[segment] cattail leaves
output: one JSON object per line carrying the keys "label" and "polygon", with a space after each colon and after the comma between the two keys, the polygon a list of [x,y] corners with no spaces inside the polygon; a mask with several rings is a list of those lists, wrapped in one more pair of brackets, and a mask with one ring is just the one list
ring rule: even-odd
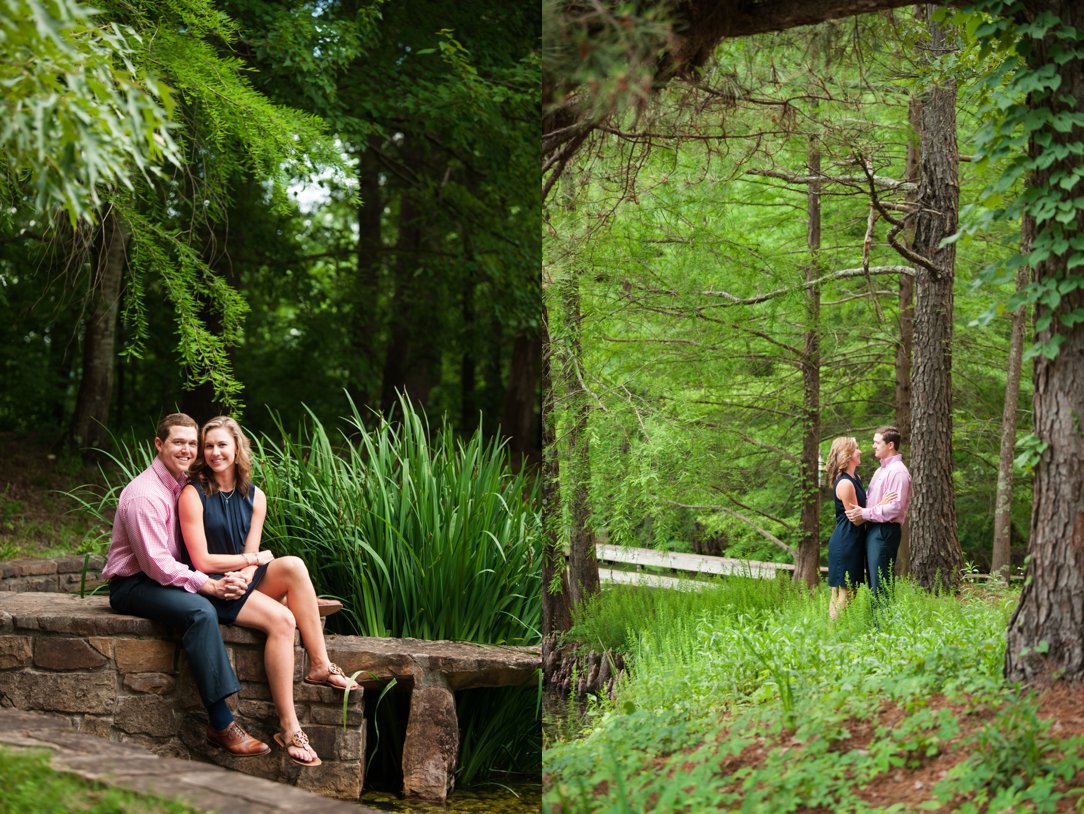
{"label": "cattail leaves", "polygon": [[319,591],[342,599],[349,631],[360,635],[395,636],[516,644],[536,643],[540,622],[540,515],[536,505],[536,485],[530,476],[510,474],[503,448],[477,431],[467,439],[456,439],[447,428],[431,431],[424,418],[403,398],[397,423],[382,420],[375,429],[367,429],[354,405],[345,431],[333,436],[311,412],[303,445],[282,431],[282,441],[257,440],[257,481],[267,490],[269,506],[264,544],[278,554],[294,554],[306,560]]}

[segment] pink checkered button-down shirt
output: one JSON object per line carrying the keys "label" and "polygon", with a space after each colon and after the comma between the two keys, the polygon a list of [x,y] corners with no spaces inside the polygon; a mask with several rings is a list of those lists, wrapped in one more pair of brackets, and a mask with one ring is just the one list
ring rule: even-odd
{"label": "pink checkered button-down shirt", "polygon": [[180,561],[181,545],[177,508],[178,497],[187,480],[185,476],[175,479],[157,455],[150,467],[130,482],[121,493],[113,525],[111,544],[102,574],[104,578],[130,576],[141,572],[162,585],[181,588],[196,593],[208,579],[207,575],[190,568]]}
{"label": "pink checkered button-down shirt", "polygon": [[[867,508],[862,509],[861,515],[866,521],[880,523],[893,522],[902,524],[906,518],[911,492],[912,477],[902,459],[902,455],[897,454],[881,460],[878,468],[873,475],[867,489]],[[882,505],[878,505],[883,495],[892,491],[898,492],[897,498],[892,502]]]}

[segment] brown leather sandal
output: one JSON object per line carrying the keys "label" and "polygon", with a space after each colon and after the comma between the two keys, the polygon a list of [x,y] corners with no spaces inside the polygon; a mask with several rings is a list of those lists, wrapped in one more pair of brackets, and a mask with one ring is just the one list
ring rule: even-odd
{"label": "brown leather sandal", "polygon": [[[287,742],[284,733],[278,732],[273,735],[275,741],[286,753],[290,760],[299,765],[305,767],[314,767],[322,764],[322,760],[317,756],[312,748],[308,736],[299,728]],[[296,757],[289,752],[289,746],[312,751],[314,758],[310,761],[304,761]]]}

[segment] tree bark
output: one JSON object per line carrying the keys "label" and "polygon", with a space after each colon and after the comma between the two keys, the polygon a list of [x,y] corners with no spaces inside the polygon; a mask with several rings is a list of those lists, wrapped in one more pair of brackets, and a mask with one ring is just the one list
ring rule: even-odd
{"label": "tree bark", "polygon": [[581,336],[582,322],[578,281],[575,274],[569,274],[559,282],[566,342],[562,354],[562,376],[570,423],[566,432],[567,456],[565,491],[569,501],[570,537],[568,570],[571,605],[573,609],[599,590],[599,576],[593,536],[589,528],[590,505],[589,501],[590,465],[588,430],[590,408],[583,380],[583,359]]}
{"label": "tree bark", "polygon": [[[460,361],[460,426],[465,433],[470,433],[478,426],[480,420],[478,399],[477,378],[475,291],[476,285],[473,275],[468,272],[461,291],[461,308],[463,345]],[[465,242],[469,247],[469,237],[464,235]],[[469,255],[469,248],[465,251]]]}
{"label": "tree bark", "polygon": [[502,429],[505,436],[509,438],[509,448],[514,466],[517,470],[523,466],[537,467],[541,462],[543,442],[539,432],[539,397],[538,384],[543,355],[542,341],[524,329],[517,335],[513,345],[503,410]]}
{"label": "tree bark", "polygon": [[543,302],[543,325],[544,337],[542,359],[542,439],[543,443],[542,484],[543,543],[544,549],[542,568],[542,633],[545,640],[553,633],[568,630],[571,626],[571,603],[566,559],[561,542],[560,479],[559,451],[556,440],[554,404],[555,400],[551,371],[553,348],[548,329],[548,316],[546,307]]}
{"label": "tree bark", "polygon": [[72,444],[85,451],[103,447],[108,438],[107,428],[113,395],[116,364],[116,341],[120,293],[126,262],[126,254],[130,231],[128,225],[117,216],[111,206],[103,216],[95,249],[90,287],[89,313],[86,320],[83,347],[83,369],[70,434]]}
{"label": "tree bark", "polygon": [[[904,443],[910,448],[912,433],[911,400],[912,396],[911,373],[914,339],[914,279],[909,274],[899,276],[898,340],[895,356],[895,390],[896,426],[900,432]],[[915,185],[912,191],[907,191],[904,203],[917,208],[917,194],[919,179],[919,145],[917,139],[921,126],[921,100],[917,93],[912,93],[909,102],[908,116],[911,129],[907,150],[904,180]],[[901,539],[896,564],[896,575],[910,574],[910,523],[905,523],[901,530]],[[906,240],[914,249],[914,230],[910,229]],[[916,17],[923,19],[925,6],[916,7]]]}
{"label": "tree bark", "polygon": [[821,168],[820,149],[815,136],[810,139],[808,167],[811,180],[807,187],[807,245],[810,257],[805,270],[806,293],[805,298],[806,309],[804,347],[801,362],[803,385],[802,429],[803,443],[799,476],[802,505],[800,520],[800,537],[795,564],[794,582],[803,582],[810,587],[816,587],[820,578],[819,563],[820,541],[820,430],[820,318],[821,295],[819,286],[809,284],[820,276],[819,253],[821,245],[821,209],[819,176]]}
{"label": "tree bark", "polygon": [[[959,187],[956,130],[956,80],[946,77],[931,87],[921,102],[919,211],[916,220],[914,250],[929,262],[917,269],[914,332],[914,360],[911,409],[913,418],[911,467],[913,486],[909,520],[911,528],[911,576],[927,590],[955,586],[960,578],[962,554],[958,540],[952,472],[952,409],[951,384],[955,243],[943,246],[942,241],[957,231]],[[939,52],[946,47],[945,31],[932,18],[927,21],[928,47]]]}
{"label": "tree bark", "polygon": [[[1060,318],[1084,307],[1084,287],[1065,293],[1055,308],[1039,302],[1034,317],[1053,316],[1050,326],[1037,332],[1038,341],[1048,341],[1055,330],[1064,337],[1056,358],[1035,357],[1033,368],[1034,396],[1034,434],[1046,445],[1035,468],[1028,565],[1022,597],[1008,627],[1005,677],[1036,684],[1059,678],[1069,681],[1084,680],[1084,514],[1084,385],[1084,323],[1077,321],[1070,327],[1060,323]],[[1056,102],[1048,103],[1058,112],[1084,113],[1084,61],[1077,56],[1058,67],[1061,81]],[[1027,5],[1032,12],[1051,11],[1065,23],[1080,29],[1084,24],[1084,8],[1074,0],[1034,0]],[[1033,187],[1050,188],[1052,173],[1079,173],[1084,167],[1084,159],[1071,148],[1044,169],[1036,171],[1030,182]],[[1053,255],[1033,266],[1037,283],[1080,276],[1080,269],[1068,269],[1068,254]],[[1050,34],[1027,57],[1033,66],[1046,65],[1057,42]],[[1041,133],[1051,139],[1052,146],[1079,143],[1082,129],[1075,127],[1067,134],[1048,128]],[[1066,237],[1079,239],[1084,232],[1084,220],[1078,212],[1075,222],[1066,225]],[[1031,156],[1051,151],[1032,142]]]}
{"label": "tree bark", "polygon": [[[1005,398],[1002,418],[995,509],[995,520],[990,571],[1008,581],[1011,571],[1011,545],[1014,453],[1016,434],[1019,392],[1022,368],[1022,356],[1026,317],[1026,308],[1022,305],[1017,308],[1012,317]],[[1022,253],[1030,254],[1034,225],[1033,218],[1025,217],[1022,226]],[[1017,273],[1017,292],[1021,291],[1027,284],[1029,276],[1027,268],[1020,268]]]}
{"label": "tree bark", "polygon": [[[435,299],[437,295],[433,276],[418,268],[424,245],[423,216],[414,190],[405,189],[400,199],[399,225],[395,264],[395,288],[391,313],[390,337],[386,350],[382,378],[381,405],[385,414],[391,414],[397,407],[397,390],[407,396],[416,407],[424,408],[437,375],[439,361],[437,352],[441,339]],[[427,325],[425,336],[417,334],[417,325]]]}

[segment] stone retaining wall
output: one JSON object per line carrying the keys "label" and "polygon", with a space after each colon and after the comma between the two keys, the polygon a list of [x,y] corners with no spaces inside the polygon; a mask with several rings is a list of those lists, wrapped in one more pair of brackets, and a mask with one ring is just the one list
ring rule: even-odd
{"label": "stone retaining wall", "polygon": [[[57,560],[0,562],[0,706],[64,716],[79,731],[121,741],[135,741],[159,755],[200,758],[244,773],[290,783],[332,798],[356,799],[363,788],[366,757],[364,691],[351,692],[343,726],[343,692],[304,684],[301,679],[308,668],[299,641],[295,640],[295,701],[300,721],[324,762],[322,766],[306,769],[291,762],[275,744],[267,757],[237,758],[205,742],[206,715],[174,632],[148,620],[111,612],[107,597],[34,592],[35,584],[78,591],[83,558],[64,558]],[[326,639],[330,657],[350,675],[357,670],[365,691],[381,688],[395,678],[394,691],[410,693],[410,710],[402,757],[405,795],[443,802],[452,788],[460,744],[454,692],[465,689],[519,685],[539,677],[541,648],[487,646],[464,643],[328,635]],[[263,634],[223,625],[223,638],[243,690],[233,698],[242,725],[270,745],[278,722],[263,670]]]}
{"label": "stone retaining wall", "polygon": [[[248,774],[284,782],[333,798],[358,799],[364,782],[365,730],[363,692],[351,692],[343,726],[343,693],[302,683],[303,651],[297,648],[295,700],[299,718],[324,764],[306,769],[291,762],[275,744],[268,756],[238,758],[206,742],[207,718],[184,655],[170,629],[148,620],[112,613],[105,597],[80,598],[72,595],[23,592],[0,594],[0,706],[65,716],[77,731],[115,740],[133,741],[164,757],[195,757]],[[243,689],[232,700],[240,721],[251,733],[270,744],[278,723],[263,667],[263,636],[239,627],[223,626],[223,638]]]}
{"label": "stone retaining wall", "polygon": [[[90,554],[89,559],[84,556],[69,556],[50,559],[23,559],[0,562],[0,591],[22,592],[79,593],[81,587],[88,593],[104,583],[99,574],[105,563],[104,557]],[[84,580],[84,566],[86,571]]]}

